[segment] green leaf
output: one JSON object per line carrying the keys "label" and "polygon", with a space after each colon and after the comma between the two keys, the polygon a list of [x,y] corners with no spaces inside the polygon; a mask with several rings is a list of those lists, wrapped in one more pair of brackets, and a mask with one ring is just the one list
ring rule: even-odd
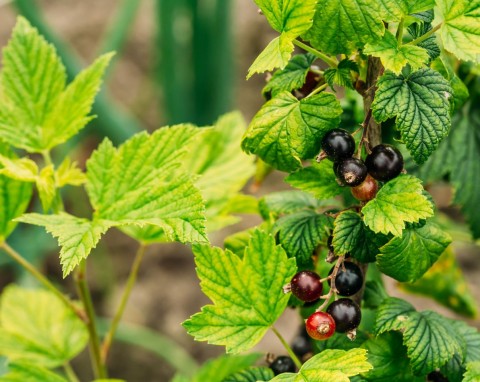
{"label": "green leaf", "polygon": [[254,73],[262,73],[266,71],[272,71],[277,68],[284,69],[288,63],[294,49],[294,45],[290,36],[282,34],[271,41],[255,60],[250,67],[248,71],[247,78],[248,80]]}
{"label": "green leaf", "polygon": [[431,203],[423,193],[423,188],[419,179],[409,175],[401,175],[396,178],[386,183],[378,192],[375,198],[367,203],[362,209],[365,224],[376,233],[380,232],[386,234],[391,233],[395,236],[401,236],[406,222],[415,223],[432,216],[433,214],[433,207]]}
{"label": "green leaf", "polygon": [[9,372],[1,377],[0,375],[0,382],[68,382],[67,380],[57,374],[52,372],[45,368],[39,365],[32,364],[27,362],[15,362],[8,365]]}
{"label": "green leaf", "polygon": [[326,241],[331,231],[332,225],[332,219],[324,214],[319,214],[311,210],[303,210],[280,218],[273,227],[273,233],[278,235],[280,242],[290,257],[295,257],[298,263],[305,263],[309,261],[313,254],[315,249],[322,241]]}
{"label": "green leaf", "polygon": [[38,167],[36,163],[32,160],[27,158],[18,158],[14,157],[12,153],[9,153],[9,156],[0,155],[0,163],[2,166],[0,173],[10,178],[27,182],[35,182],[37,178],[38,172]]}
{"label": "green leaf", "polygon": [[461,108],[469,98],[469,93],[468,89],[461,79],[458,77],[452,64],[446,57],[440,57],[432,62],[431,67],[435,70],[441,73],[444,78],[449,82],[452,88],[453,92],[453,97],[451,101],[452,111],[456,111],[461,109]]}
{"label": "green leaf", "polygon": [[65,88],[66,76],[64,67],[57,55],[54,47],[50,44],[23,18],[19,17],[10,41],[3,52],[3,68],[0,84],[2,91],[0,95],[0,137],[13,146],[32,152],[43,152],[67,140],[78,132],[92,118],[86,116],[90,111],[93,100],[99,88],[104,70],[111,58],[111,54],[104,55],[88,68],[81,73],[77,77],[69,86]]}
{"label": "green leaf", "polygon": [[370,309],[377,309],[380,304],[388,297],[385,287],[378,281],[370,280],[365,282],[365,288],[363,300],[363,307]]}
{"label": "green leaf", "polygon": [[284,214],[288,214],[307,209],[314,210],[322,205],[319,200],[306,193],[299,191],[280,191],[276,192],[270,193],[260,199],[259,204],[259,209],[260,213],[265,220],[269,218],[270,215],[279,216]]}
{"label": "green leaf", "polygon": [[254,160],[243,152],[240,147],[241,140],[246,128],[244,120],[240,113],[235,112],[221,116],[212,129],[203,129],[200,135],[189,141],[186,148],[187,152],[182,159],[183,167],[187,172],[198,175],[195,184],[199,189],[205,201],[207,224],[210,232],[224,227],[229,220],[238,221],[229,212],[233,207],[239,205],[240,191],[255,172]]}
{"label": "green leaf", "polygon": [[452,358],[455,351],[463,355],[463,344],[452,329],[450,321],[434,312],[428,311],[418,312],[409,304],[399,299],[393,298],[387,298],[380,306],[377,313],[376,332],[377,335],[390,330],[402,331],[403,335],[403,342],[407,347],[407,354],[411,361],[412,369],[415,375],[424,375],[443,365]]}
{"label": "green leaf", "polygon": [[417,13],[432,9],[435,4],[435,0],[379,0],[377,6],[379,7],[378,11],[381,15],[383,20],[389,22],[397,22],[406,16],[415,13]]}
{"label": "green leaf", "polygon": [[444,48],[462,60],[469,61],[480,62],[480,0],[460,0],[456,1],[446,0],[436,0],[435,15],[434,25],[442,23],[441,30],[441,36]]}
{"label": "green leaf", "polygon": [[421,68],[428,61],[429,57],[428,53],[424,48],[413,45],[400,45],[394,35],[390,31],[386,30],[384,36],[380,39],[366,45],[362,53],[378,57],[379,57],[386,70],[389,70],[393,72],[397,75],[401,73],[403,67],[408,64],[415,70]]}
{"label": "green leaf", "polygon": [[[149,135],[144,132],[135,135],[116,150],[107,138],[92,155],[87,162],[87,191],[91,202],[95,210],[95,218],[111,221],[113,225],[151,225],[162,229],[167,240],[185,242],[206,241],[205,232],[204,204],[199,191],[194,185],[190,176],[182,171],[179,167],[188,144],[202,130],[185,124],[168,128],[162,128]],[[148,227],[139,229],[124,229],[128,234],[139,240],[148,241]],[[156,231],[154,237],[158,236]]]}
{"label": "green leaf", "polygon": [[357,63],[348,59],[345,59],[340,62],[336,68],[330,68],[324,71],[324,77],[326,81],[333,90],[335,85],[337,85],[345,87],[354,88],[352,78],[352,71],[359,73],[359,68]]}
{"label": "green leaf", "polygon": [[84,184],[86,181],[86,176],[81,169],[78,168],[76,162],[71,162],[70,158],[66,157],[55,172],[55,179],[56,187],[59,188],[69,185],[78,186]]}
{"label": "green leaf", "polygon": [[402,138],[415,161],[420,164],[426,161],[430,154],[435,151],[441,141],[448,133],[451,124],[449,99],[452,93],[451,87],[441,74],[429,68],[424,68],[406,75],[396,75],[391,72],[386,72],[377,82],[378,87],[372,107],[374,117],[379,123],[391,118],[395,118],[396,127],[400,130]]}
{"label": "green leaf", "polygon": [[364,224],[361,217],[358,213],[351,211],[346,211],[338,215],[334,222],[333,239],[332,244],[337,255],[343,255],[349,253],[356,259],[363,263],[376,261],[374,260],[379,252],[379,244],[385,243],[387,239],[377,235]]}
{"label": "green leaf", "polygon": [[200,369],[193,378],[186,378],[186,381],[191,382],[201,382],[205,381],[214,382],[225,382],[230,377],[254,364],[261,356],[257,352],[252,354],[244,355],[224,355],[214,359],[211,359],[204,363]]}
{"label": "green leaf", "polygon": [[426,224],[420,227],[409,227],[404,230],[401,237],[394,237],[386,244],[380,248],[380,253],[377,257],[377,265],[380,271],[389,276],[401,282],[412,282],[418,279],[424,275],[438,259],[452,241],[450,235],[443,231],[435,224],[428,220]]}
{"label": "green leaf", "polygon": [[329,199],[341,193],[344,189],[337,183],[333,168],[332,163],[325,160],[319,163],[313,162],[311,166],[301,169],[289,175],[285,178],[285,182],[296,188],[311,194],[316,198],[322,200]]}
{"label": "green leaf", "polygon": [[37,225],[45,227],[46,231],[50,233],[58,239],[58,243],[61,247],[60,254],[60,262],[62,266],[63,274],[64,278],[73,271],[73,270],[80,262],[87,257],[93,248],[95,248],[101,237],[107,230],[115,224],[109,221],[98,219],[92,221],[76,217],[65,213],[61,213],[53,215],[43,215],[35,213],[31,213],[22,216],[16,220],[24,223]]}
{"label": "green leaf", "polygon": [[[10,178],[5,175],[1,174],[1,164],[0,166],[0,241],[4,241],[13,231],[18,223],[12,220],[24,213],[28,207],[32,193],[32,184]],[[0,143],[0,150],[1,158],[5,159],[9,158],[15,160],[14,154],[10,151],[6,145]],[[14,172],[14,169],[9,169]]]}
{"label": "green leaf", "polygon": [[367,350],[357,348],[347,351],[329,349],[317,354],[304,363],[298,374],[287,374],[289,379],[283,379],[281,374],[270,381],[273,382],[280,381],[309,382],[327,381],[344,382],[349,382],[349,377],[364,373],[371,369],[372,365],[367,360]]}
{"label": "green leaf", "polygon": [[319,151],[321,138],[328,131],[338,126],[342,112],[339,102],[332,94],[324,92],[298,100],[289,92],[283,92],[263,105],[250,124],[243,138],[242,147],[245,152],[257,155],[267,163],[282,171],[293,171],[301,168],[301,159],[311,159]]}
{"label": "green leaf", "polygon": [[56,194],[55,181],[55,177],[53,165],[49,165],[41,169],[39,174],[36,178],[36,184],[39,194],[42,205],[44,211],[48,211],[54,199]]}
{"label": "green leaf", "polygon": [[410,366],[410,362],[407,356],[407,348],[403,345],[401,334],[394,332],[387,332],[375,338],[371,338],[361,345],[368,351],[368,361],[374,368],[361,376],[370,382],[388,382],[392,381],[399,382],[421,382],[425,380],[424,378],[414,377]]}
{"label": "green leaf", "polygon": [[245,370],[240,371],[224,379],[222,382],[249,382],[266,381],[270,381],[275,376],[271,368],[265,367],[251,367]]}
{"label": "green leaf", "polygon": [[354,52],[357,48],[362,48],[364,44],[377,39],[381,37],[385,30],[381,17],[378,16],[378,5],[371,1],[363,0],[318,0],[312,28],[302,37],[307,40],[316,48],[330,54],[348,54]]}
{"label": "green leaf", "polygon": [[463,382],[478,382],[480,379],[480,362],[470,362],[472,363],[468,363],[466,368],[467,370],[464,376]]}
{"label": "green leaf", "polygon": [[60,366],[74,357],[85,348],[88,341],[88,333],[84,324],[71,309],[65,306],[63,302],[50,292],[43,290],[33,290],[25,289],[15,286],[8,286],[2,294],[0,306],[0,354],[7,356],[11,360],[17,360],[26,361],[43,367],[52,368]]}
{"label": "green leaf", "polygon": [[207,341],[212,344],[225,345],[228,353],[237,353],[248,350],[257,344],[266,332],[283,312],[287,305],[290,296],[283,293],[282,287],[291,280],[296,270],[295,259],[288,259],[285,252],[280,246],[276,246],[273,236],[264,232],[257,230],[253,235],[242,259],[228,250],[224,251],[218,248],[212,248],[206,245],[195,245],[194,250],[198,276],[201,281],[202,290],[212,300],[213,305],[204,306],[201,312],[194,315],[183,324],[187,331],[199,341]]}
{"label": "green leaf", "polygon": [[312,54],[309,53],[305,54],[300,54],[293,56],[284,69],[276,71],[262,90],[262,94],[266,95],[269,91],[274,98],[280,91],[290,91],[301,88],[305,82],[307,74],[312,64],[317,57]]}
{"label": "green leaf", "polygon": [[401,283],[399,287],[408,292],[427,296],[432,298],[439,303],[451,309],[457,313],[473,318],[477,315],[478,309],[476,300],[469,289],[468,284],[458,263],[451,247],[448,247],[438,260],[420,279],[410,284]]}
{"label": "green leaf", "polygon": [[[437,43],[436,35],[432,35],[425,40],[418,43],[418,47],[424,48],[427,52],[431,60],[435,60],[436,58],[440,56],[441,52],[439,45]],[[408,30],[414,40],[422,36],[428,32],[432,29],[431,22],[418,22],[411,24],[408,28]]]}

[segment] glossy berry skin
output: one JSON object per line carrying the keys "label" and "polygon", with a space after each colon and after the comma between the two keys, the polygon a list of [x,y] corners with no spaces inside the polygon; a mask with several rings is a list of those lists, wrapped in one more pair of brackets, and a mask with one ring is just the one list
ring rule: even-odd
{"label": "glossy berry skin", "polygon": [[[351,296],[358,292],[362,288],[363,282],[363,275],[361,269],[355,263],[348,261],[343,263],[345,267],[345,272],[341,266],[335,279],[335,286],[339,294],[343,296]],[[330,271],[329,275],[333,272],[334,266]]]}
{"label": "glossy berry skin", "polygon": [[340,129],[333,129],[326,133],[323,138],[321,144],[322,149],[325,153],[329,159],[335,162],[344,159],[352,157],[355,150],[355,142],[353,138],[346,130]]}
{"label": "glossy berry skin", "polygon": [[381,144],[374,147],[371,152],[367,157],[365,162],[370,175],[377,180],[383,181],[385,182],[398,176],[402,171],[404,164],[403,156],[398,149],[391,145],[385,144]]}
{"label": "glossy berry skin", "polygon": [[351,188],[352,195],[358,200],[365,202],[372,200],[376,195],[378,191],[378,184],[376,180],[372,176],[368,174],[364,181],[360,185]]}
{"label": "glossy berry skin", "polygon": [[290,357],[286,356],[279,356],[271,363],[269,367],[270,367],[274,374],[275,375],[277,375],[288,372],[293,373],[297,370],[293,361]]}
{"label": "glossy berry skin", "polygon": [[332,336],[335,332],[336,324],[333,318],[330,314],[323,312],[316,312],[310,315],[306,321],[306,328],[308,335],[314,339],[319,340],[325,340]]}
{"label": "glossy berry skin", "polygon": [[323,286],[320,280],[320,276],[314,272],[308,271],[301,271],[296,274],[292,279],[290,283],[291,288],[291,292],[299,299],[305,302],[311,302],[317,300],[322,294],[323,290]]}
{"label": "glossy berry skin", "polygon": [[344,333],[357,328],[360,323],[361,319],[361,311],[359,306],[353,301],[347,298],[342,298],[330,304],[326,311],[327,313],[331,315],[335,322],[337,332]]}
{"label": "glossy berry skin", "polygon": [[368,174],[366,165],[362,160],[355,158],[348,158],[338,163],[334,168],[336,175],[341,184],[346,185],[352,187],[360,185],[366,178],[367,174]]}

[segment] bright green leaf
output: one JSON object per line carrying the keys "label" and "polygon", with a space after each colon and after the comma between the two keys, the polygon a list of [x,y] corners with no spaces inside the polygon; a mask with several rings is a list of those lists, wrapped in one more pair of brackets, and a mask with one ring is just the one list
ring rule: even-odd
{"label": "bright green leaf", "polygon": [[66,157],[55,172],[55,182],[57,188],[61,188],[67,185],[71,185],[78,186],[84,184],[86,181],[86,176],[81,169],[78,168],[76,162],[71,162],[70,158]]}
{"label": "bright green leaf", "polygon": [[36,163],[32,160],[27,158],[17,158],[6,156],[0,155],[0,163],[2,166],[0,173],[10,178],[27,182],[35,182],[38,174],[38,167]]}
{"label": "bright green leaf", "polygon": [[396,178],[388,182],[380,189],[375,198],[367,203],[362,209],[365,224],[373,231],[386,234],[391,233],[395,236],[401,236],[406,222],[414,223],[433,215],[433,207],[431,203],[423,193],[423,188],[419,179],[409,175],[401,175]]}
{"label": "bright green leaf", "polygon": [[63,302],[50,292],[43,290],[33,290],[25,289],[15,286],[9,286],[2,294],[0,306],[0,354],[7,356],[11,360],[26,361],[41,366],[51,368],[60,366],[74,357],[85,348],[88,340],[88,333],[84,324],[71,309],[65,306]]}
{"label": "bright green leaf", "polygon": [[[304,363],[298,374],[288,375],[287,381],[298,382],[317,382],[322,381],[349,382],[349,377],[364,373],[370,370],[372,366],[367,360],[367,350],[357,348],[347,351],[329,349],[317,354]],[[282,374],[271,380],[271,382],[283,381]]]}
{"label": "bright green leaf", "polygon": [[44,211],[48,211],[54,199],[56,194],[54,170],[53,165],[48,165],[42,169],[36,179],[36,184],[39,194],[42,205]]}
{"label": "bright green leaf", "polygon": [[439,257],[445,250],[452,240],[450,236],[431,221],[428,220],[426,224],[420,227],[409,227],[404,230],[401,237],[394,237],[386,244],[380,248],[380,253],[377,257],[377,265],[383,273],[401,282],[412,282],[423,276],[428,269],[436,262]]}
{"label": "bright green leaf", "polygon": [[371,1],[363,0],[318,0],[312,28],[302,37],[307,40],[316,48],[330,54],[347,54],[353,52],[358,48],[362,48],[364,44],[377,39],[383,35],[385,28],[381,18],[378,15],[378,5]]}
{"label": "bright green leaf", "polygon": [[272,229],[274,234],[278,234],[279,240],[289,257],[295,257],[298,263],[305,263],[309,261],[313,254],[315,249],[321,242],[325,242],[331,232],[332,224],[332,219],[324,214],[320,214],[311,210],[304,210],[284,216],[278,219]]}
{"label": "bright green leaf", "polygon": [[408,302],[398,298],[391,297],[384,300],[382,304],[378,308],[375,326],[375,334],[378,335],[387,331],[395,330],[400,331],[404,323],[408,319],[408,315],[412,312],[415,312],[415,308]]}
{"label": "bright green leaf", "polygon": [[381,14],[384,21],[390,22],[394,21],[398,22],[403,18],[408,15],[425,11],[433,8],[435,4],[435,0],[378,0],[379,13]]}
{"label": "bright green leaf", "polygon": [[372,107],[374,117],[379,122],[396,117],[396,127],[400,130],[402,138],[415,161],[420,164],[426,161],[431,153],[436,150],[440,142],[448,133],[451,124],[449,99],[452,93],[451,87],[441,74],[429,68],[425,68],[413,72],[406,76],[402,74],[398,76],[388,70],[377,82],[378,87]]}
{"label": "bright green leaf", "polygon": [[66,75],[64,67],[57,55],[53,46],[47,42],[24,18],[19,17],[10,41],[3,52],[3,68],[0,84],[2,91],[0,95],[0,137],[13,146],[32,152],[42,152],[64,142],[83,128],[90,119],[87,115],[90,111],[94,98],[99,89],[103,73],[111,58],[111,54],[100,57],[96,62],[79,74],[73,82],[65,88]]}
{"label": "bright green leaf", "polygon": [[311,194],[316,198],[322,200],[329,199],[341,193],[344,189],[337,183],[331,162],[325,160],[319,163],[313,162],[311,166],[303,168],[287,176],[285,180],[288,184],[303,191]]}
{"label": "bright green leaf", "polygon": [[187,331],[199,341],[207,341],[212,344],[225,345],[228,353],[236,353],[248,350],[259,342],[266,332],[283,312],[289,300],[289,296],[283,293],[282,287],[289,282],[296,270],[295,259],[288,259],[285,252],[280,246],[276,246],[272,235],[256,230],[253,235],[242,259],[228,250],[224,251],[204,245],[195,245],[194,249],[197,273],[201,281],[202,291],[212,300],[213,305],[204,306],[201,312],[194,315],[183,324]]}
{"label": "bright green leaf", "polygon": [[243,138],[242,147],[244,151],[257,155],[267,163],[282,171],[291,171],[301,168],[301,159],[309,159],[319,152],[321,137],[328,131],[338,126],[342,110],[338,101],[332,94],[324,92],[298,100],[289,92],[282,92],[276,97],[267,102],[254,117]]}
{"label": "bright green leaf", "polygon": [[480,0],[436,0],[435,17],[434,25],[442,23],[441,30],[441,36],[444,48],[449,51],[462,60],[469,61],[480,62]]}
{"label": "bright green leaf", "polygon": [[467,370],[464,376],[463,382],[478,382],[480,379],[480,362],[472,362],[467,364]]}
{"label": "bright green leaf", "polygon": [[361,345],[368,351],[368,362],[373,365],[373,369],[361,375],[369,382],[388,382],[392,381],[399,382],[422,382],[426,379],[413,376],[410,366],[410,362],[407,356],[407,348],[403,345],[401,334],[394,332],[388,332],[377,337],[371,338]]}
{"label": "bright green leaf", "polygon": [[97,220],[92,221],[76,217],[65,213],[61,213],[54,215],[43,215],[35,213],[31,213],[22,216],[16,220],[24,223],[37,225],[45,227],[46,231],[50,233],[58,239],[58,243],[61,247],[60,254],[60,261],[63,271],[63,277],[66,277],[80,262],[87,257],[93,248],[95,248],[101,237],[108,229],[114,225],[111,221]]}
{"label": "bright green leaf", "polygon": [[42,366],[29,363],[25,362],[16,362],[8,365],[9,372],[6,374],[0,377],[0,382],[68,382],[67,380],[57,374],[50,371]]}
{"label": "bright green leaf", "polygon": [[288,214],[307,209],[314,210],[322,205],[320,201],[309,194],[299,191],[279,191],[265,195],[259,202],[259,209],[260,213],[265,220],[268,219],[270,215],[277,216]]}
{"label": "bright green leaf", "polygon": [[306,77],[309,70],[316,57],[316,56],[308,53],[306,54],[300,54],[293,56],[284,69],[276,71],[262,90],[263,95],[270,92],[274,98],[280,91],[290,91],[301,88],[305,82]]}
{"label": "bright green leaf", "polygon": [[288,63],[294,49],[292,38],[288,35],[281,34],[281,35],[272,40],[254,61],[248,70],[247,79],[249,79],[254,73],[262,73],[266,71],[272,71],[277,68],[284,69]]}
{"label": "bright green leaf", "polygon": [[271,368],[265,367],[251,367],[245,370],[240,371],[224,379],[222,382],[250,382],[265,381],[269,381],[274,378],[274,374]]}
{"label": "bright green leaf", "polygon": [[400,45],[394,35],[386,29],[384,36],[380,39],[366,45],[362,53],[374,56],[379,57],[386,70],[390,70],[396,74],[400,74],[402,69],[406,64],[410,64],[413,70],[421,68],[428,61],[429,56],[426,50],[418,46],[410,45]]}
{"label": "bright green leaf", "polygon": [[345,87],[354,88],[352,78],[352,71],[359,73],[359,68],[357,63],[348,59],[345,59],[340,62],[336,68],[329,68],[324,72],[324,76],[325,80],[333,90],[335,85],[337,85]]}

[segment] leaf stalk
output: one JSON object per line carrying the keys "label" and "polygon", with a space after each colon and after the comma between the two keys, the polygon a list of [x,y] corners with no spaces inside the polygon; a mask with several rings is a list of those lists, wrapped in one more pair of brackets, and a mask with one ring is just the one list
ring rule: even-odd
{"label": "leaf stalk", "polygon": [[335,68],[339,65],[337,59],[327,55],[313,48],[308,45],[301,42],[295,39],[293,42],[294,44],[308,52],[313,54],[317,57],[322,60],[330,66],[330,67]]}

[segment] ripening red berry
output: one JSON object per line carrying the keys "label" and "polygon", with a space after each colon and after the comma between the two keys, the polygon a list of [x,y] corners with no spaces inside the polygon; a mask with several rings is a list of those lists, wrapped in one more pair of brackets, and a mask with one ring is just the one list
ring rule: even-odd
{"label": "ripening red berry", "polygon": [[352,195],[358,200],[366,202],[369,201],[375,197],[378,191],[378,184],[374,178],[368,174],[364,181],[360,185],[351,188]]}
{"label": "ripening red berry", "polygon": [[291,291],[297,298],[305,302],[311,302],[317,300],[322,294],[323,290],[323,286],[319,275],[313,272],[309,271],[301,271],[296,274],[292,279],[290,283]]}
{"label": "ripening red berry", "polygon": [[335,322],[331,315],[327,313],[323,312],[316,312],[310,315],[306,321],[306,330],[310,337],[317,340],[326,340],[334,334],[336,326]]}

